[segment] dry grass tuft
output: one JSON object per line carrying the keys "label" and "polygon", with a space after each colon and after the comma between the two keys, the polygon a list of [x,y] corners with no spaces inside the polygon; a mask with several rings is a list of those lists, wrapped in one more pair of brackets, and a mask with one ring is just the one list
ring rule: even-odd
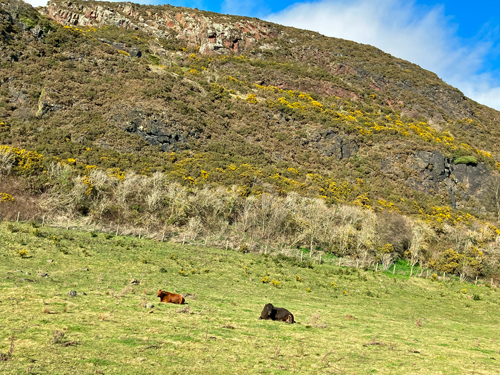
{"label": "dry grass tuft", "polygon": [[100,318],[98,319],[102,321],[109,320],[111,318],[111,314],[109,313],[102,313],[100,314],[99,314],[98,318]]}
{"label": "dry grass tuft", "polygon": [[77,345],[80,344],[76,341],[69,341],[65,340],[65,332],[61,330],[54,330],[53,333],[52,340],[52,344],[55,345],[60,345],[64,347]]}
{"label": "dry grass tuft", "polygon": [[183,298],[188,299],[197,300],[197,293],[188,293],[182,296],[185,297]]}
{"label": "dry grass tuft", "polygon": [[132,292],[132,287],[129,285],[126,286],[126,287],[122,289],[122,290],[118,295],[117,293],[117,297],[123,297],[128,294]]}
{"label": "dry grass tuft", "polygon": [[177,313],[182,313],[191,314],[190,308],[189,306],[185,306],[185,307],[176,310]]}
{"label": "dry grass tuft", "polygon": [[14,344],[15,339],[14,336],[11,336],[10,346],[8,351],[6,354],[2,353],[0,353],[0,361],[6,361],[11,360],[15,345]]}
{"label": "dry grass tuft", "polygon": [[358,319],[352,315],[347,315],[346,314],[345,319],[349,320],[353,320]]}
{"label": "dry grass tuft", "polygon": [[64,342],[65,332],[61,330],[54,330],[53,333],[52,340],[52,344],[63,344]]}
{"label": "dry grass tuft", "polygon": [[145,307],[148,302],[147,298],[143,296],[142,296],[139,303],[137,305],[138,307],[143,308]]}
{"label": "dry grass tuft", "polygon": [[47,314],[56,314],[58,313],[49,309],[51,308],[47,307],[45,307],[42,309],[42,313]]}
{"label": "dry grass tuft", "polygon": [[379,342],[375,336],[371,341],[363,345],[364,347],[369,346],[384,346],[387,344],[385,343],[380,341]]}
{"label": "dry grass tuft", "polygon": [[312,327],[319,328],[323,329],[328,328],[328,325],[324,324],[319,324],[318,322],[320,318],[320,314],[318,313],[314,313],[311,317],[311,325]]}
{"label": "dry grass tuft", "polygon": [[422,327],[422,323],[423,323],[422,319],[417,318],[416,320],[415,318],[415,325],[418,327]]}

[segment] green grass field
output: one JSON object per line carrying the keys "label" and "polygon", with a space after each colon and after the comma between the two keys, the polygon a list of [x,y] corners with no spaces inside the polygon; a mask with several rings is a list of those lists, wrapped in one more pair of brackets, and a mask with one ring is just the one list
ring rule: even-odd
{"label": "green grass field", "polygon": [[[441,282],[402,275],[337,267],[329,262],[320,265],[281,256],[250,254],[97,233],[34,226],[24,223],[5,223],[1,223],[1,353],[0,371],[5,374],[232,374],[237,373],[300,374],[500,374],[500,292],[496,289],[451,281]],[[300,324],[289,324],[258,319],[264,304],[269,303],[289,309]],[[187,305],[159,304],[155,293],[161,289],[186,295]],[[154,303],[154,308],[144,308],[145,303]],[[71,290],[77,291],[77,297],[68,296]],[[140,284],[130,284],[135,278]]]}

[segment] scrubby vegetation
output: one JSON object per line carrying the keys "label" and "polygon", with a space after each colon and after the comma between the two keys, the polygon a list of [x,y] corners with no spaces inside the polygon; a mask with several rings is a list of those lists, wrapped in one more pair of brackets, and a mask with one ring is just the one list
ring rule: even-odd
{"label": "scrubby vegetation", "polygon": [[[81,175],[74,161],[53,162],[45,169],[42,155],[37,153],[3,147],[6,170],[27,177],[35,171],[49,187],[38,204],[41,210],[33,219],[61,223],[71,221],[80,225],[96,224],[108,227],[110,232],[119,227],[137,235],[144,230],[155,235],[181,241],[197,241],[214,246],[251,251],[265,251],[272,249],[308,248],[311,253],[321,252],[341,256],[349,256],[361,261],[363,265],[380,264],[387,270],[397,259],[406,259],[414,265],[426,266],[441,272],[459,275],[464,279],[496,276],[499,271],[500,251],[499,247],[500,229],[467,213],[438,206],[425,209],[412,202],[414,213],[411,217],[405,215],[393,204],[384,200],[372,203],[365,193],[351,192],[348,186],[338,187],[331,181],[329,188],[332,197],[307,198],[291,191],[284,196],[263,192],[249,194],[241,184],[228,188],[192,183],[184,186],[169,173],[155,172],[152,176],[123,172],[118,169],[103,170],[94,166],[86,166]],[[5,218],[15,219],[17,203],[11,195],[2,197],[2,205],[11,215],[4,214]],[[243,181],[249,165],[220,172],[234,175],[233,179]],[[31,211],[29,207],[23,218]]]}
{"label": "scrubby vegetation", "polygon": [[[349,259],[324,256],[321,263],[313,258],[270,254],[256,254],[198,246],[186,246],[113,234],[51,228],[35,223],[4,223],[2,227],[1,275],[2,305],[0,347],[2,373],[81,373],[194,372],[208,374],[243,372],[309,373],[314,372],[383,373],[390,374],[411,373],[427,374],[438,369],[449,374],[478,373],[495,375],[500,347],[498,343],[499,305],[498,290],[480,281],[477,286],[460,282],[458,278],[429,275],[430,279],[410,277],[411,267],[405,262],[398,263],[394,271],[338,266],[338,260],[349,263]],[[269,302],[291,310],[299,324],[258,320],[261,310]],[[159,304],[156,295],[158,288],[185,295],[187,305]],[[17,254],[25,248],[28,253],[24,258]]]}

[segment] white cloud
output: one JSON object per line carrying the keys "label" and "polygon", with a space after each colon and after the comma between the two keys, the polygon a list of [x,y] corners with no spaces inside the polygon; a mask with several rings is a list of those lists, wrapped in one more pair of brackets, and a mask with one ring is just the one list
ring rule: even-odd
{"label": "white cloud", "polygon": [[30,4],[34,7],[44,6],[47,5],[48,1],[49,0],[23,0],[27,3]]}
{"label": "white cloud", "polygon": [[464,94],[479,102],[500,110],[500,80],[494,78],[490,75],[479,73],[494,44],[486,40],[470,42],[459,38],[456,33],[456,26],[444,14],[442,7],[424,7],[415,5],[414,1],[394,0],[323,0],[315,2],[296,3],[280,12],[266,16],[267,20],[286,25],[316,31],[328,36],[337,37],[375,46],[393,55],[415,63],[437,74],[448,83],[462,90]]}

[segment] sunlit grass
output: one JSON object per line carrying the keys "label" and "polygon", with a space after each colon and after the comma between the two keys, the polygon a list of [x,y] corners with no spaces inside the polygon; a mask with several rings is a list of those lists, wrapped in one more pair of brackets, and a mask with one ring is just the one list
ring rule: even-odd
{"label": "sunlit grass", "polygon": [[[497,374],[500,357],[500,313],[499,294],[496,289],[465,284],[454,281],[442,283],[416,278],[339,267],[329,263],[307,267],[298,260],[157,242],[131,238],[39,227],[36,236],[28,224],[2,224],[1,276],[1,352],[6,356],[14,336],[14,347],[11,358],[0,363],[3,373],[116,373],[125,374],[148,373],[323,373],[356,374],[374,373],[393,374]],[[289,309],[300,324],[289,324],[258,319],[264,304],[269,303]],[[187,306],[157,303],[156,291],[161,289],[186,295]],[[266,276],[280,282],[279,288],[261,281]],[[28,257],[19,257],[18,250],[29,250]],[[75,298],[67,294],[72,290],[78,293]],[[155,308],[145,308],[145,303],[153,303]],[[477,293],[481,300],[470,298]],[[140,284],[130,284],[135,278]]]}

